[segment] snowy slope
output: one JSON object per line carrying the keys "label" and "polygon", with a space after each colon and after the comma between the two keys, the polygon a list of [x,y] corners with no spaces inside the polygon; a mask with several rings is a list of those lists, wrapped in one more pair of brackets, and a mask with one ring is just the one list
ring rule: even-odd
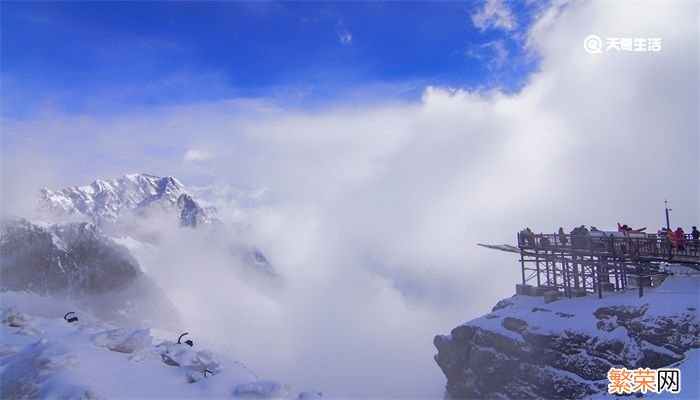
{"label": "snowy slope", "polygon": [[[219,356],[201,347],[196,339],[193,347],[175,343],[176,337],[169,340],[160,340],[147,328],[115,328],[87,317],[77,309],[78,322],[66,323],[57,307],[46,303],[46,298],[23,298],[16,307],[17,300],[0,293],[2,321],[0,328],[0,398],[73,398],[77,399],[124,398],[290,398],[290,387],[275,381],[261,380],[241,363]],[[299,393],[299,399],[321,397],[316,392]]]}
{"label": "snowy slope", "polygon": [[644,297],[639,298],[637,291],[618,293],[605,293],[602,300],[594,296],[561,300],[545,305],[542,297],[517,295],[500,301],[490,313],[453,329],[450,335],[438,335],[434,342],[438,350],[435,359],[447,377],[447,394],[461,398],[507,397],[584,398],[604,394],[607,388],[607,371],[614,366],[618,368],[655,368],[678,365],[683,375],[683,392],[673,398],[700,398],[697,385],[700,342],[700,278],[696,275],[674,275],[658,287],[645,289]]}

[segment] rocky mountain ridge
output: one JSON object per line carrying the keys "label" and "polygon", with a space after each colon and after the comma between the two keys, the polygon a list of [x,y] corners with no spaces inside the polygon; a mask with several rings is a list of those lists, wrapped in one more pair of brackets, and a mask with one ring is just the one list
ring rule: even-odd
{"label": "rocky mountain ridge", "polygon": [[89,185],[81,186],[74,186],[58,190],[52,190],[45,187],[40,190],[39,205],[41,209],[67,215],[83,216],[98,225],[118,223],[135,215],[148,215],[159,212],[172,213],[178,217],[182,226],[195,226],[212,222],[215,209],[203,209],[187,191],[184,185],[178,180],[170,176],[161,177],[143,174],[128,174],[118,179],[104,180],[97,179]]}

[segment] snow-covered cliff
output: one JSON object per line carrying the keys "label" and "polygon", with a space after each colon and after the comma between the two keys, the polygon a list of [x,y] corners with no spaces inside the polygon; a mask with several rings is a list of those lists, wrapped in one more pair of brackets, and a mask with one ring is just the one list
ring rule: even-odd
{"label": "snow-covered cliff", "polygon": [[646,289],[643,297],[639,298],[637,291],[622,293],[606,293],[602,300],[594,296],[561,300],[545,305],[542,297],[517,295],[500,301],[488,314],[457,327],[448,335],[437,335],[433,341],[438,351],[434,359],[447,377],[446,398],[584,398],[606,394],[608,382],[607,373],[610,368],[657,368],[676,364],[683,374],[683,390],[676,398],[700,398],[698,382],[700,342],[700,278],[696,275],[674,275],[658,287]]}

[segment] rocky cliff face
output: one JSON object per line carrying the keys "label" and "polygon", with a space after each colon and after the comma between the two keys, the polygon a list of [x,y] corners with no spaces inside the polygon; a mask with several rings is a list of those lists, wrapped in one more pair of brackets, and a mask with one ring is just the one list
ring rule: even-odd
{"label": "rocky cliff face", "polygon": [[[684,360],[689,349],[700,348],[700,321],[698,316],[700,279],[692,277],[671,277],[659,287],[647,290],[644,297],[638,298],[636,293],[609,293],[601,300],[596,297],[562,300],[544,305],[542,297],[516,296],[500,301],[489,314],[453,329],[450,335],[437,335],[433,341],[439,353],[434,357],[447,379],[446,398],[584,398],[607,391],[607,372],[611,367],[632,369],[664,367]],[[689,376],[684,379],[696,379]]]}
{"label": "rocky cliff face", "polygon": [[70,223],[41,226],[19,218],[0,220],[0,292],[33,293],[75,303],[104,321],[124,325],[148,322],[155,326],[174,328],[180,328],[180,317],[172,304],[150,278],[143,273],[137,261],[128,250],[100,232],[93,223]]}
{"label": "rocky cliff face", "polygon": [[29,290],[38,294],[51,296],[91,294],[109,291],[133,282],[141,273],[139,265],[126,248],[117,244],[99,232],[92,223],[79,223],[57,224],[44,227],[36,225],[22,219],[2,220],[0,235],[0,260],[2,260],[2,290],[19,291]]}

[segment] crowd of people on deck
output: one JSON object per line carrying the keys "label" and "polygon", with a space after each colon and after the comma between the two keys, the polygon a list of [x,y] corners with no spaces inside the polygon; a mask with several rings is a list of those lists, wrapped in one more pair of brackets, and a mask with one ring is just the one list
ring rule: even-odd
{"label": "crowd of people on deck", "polygon": [[[662,245],[669,246],[676,248],[680,251],[684,251],[688,241],[687,235],[686,234],[682,227],[678,227],[675,231],[662,227],[657,233],[657,237],[662,238]],[[696,246],[700,245],[700,233],[696,226],[692,226],[691,237],[691,245]]]}
{"label": "crowd of people on deck", "polygon": [[[622,233],[625,238],[629,238],[631,234],[642,234],[644,238],[660,239],[662,252],[671,249],[676,249],[681,252],[685,251],[689,245],[696,251],[700,251],[700,232],[696,226],[692,226],[691,234],[687,235],[682,227],[678,227],[675,231],[664,227],[659,230],[656,235],[645,233],[646,227],[642,228],[634,229],[626,224],[622,225],[618,224],[618,232]],[[587,242],[587,238],[590,237],[592,232],[602,232],[592,225],[590,230],[583,225],[574,228],[568,236],[561,226],[553,238],[561,246],[567,246],[571,240],[571,247],[585,247]],[[547,235],[536,234],[528,227],[519,232],[519,237],[520,245],[549,247],[551,242]],[[626,253],[628,246],[623,244],[622,248]]]}

